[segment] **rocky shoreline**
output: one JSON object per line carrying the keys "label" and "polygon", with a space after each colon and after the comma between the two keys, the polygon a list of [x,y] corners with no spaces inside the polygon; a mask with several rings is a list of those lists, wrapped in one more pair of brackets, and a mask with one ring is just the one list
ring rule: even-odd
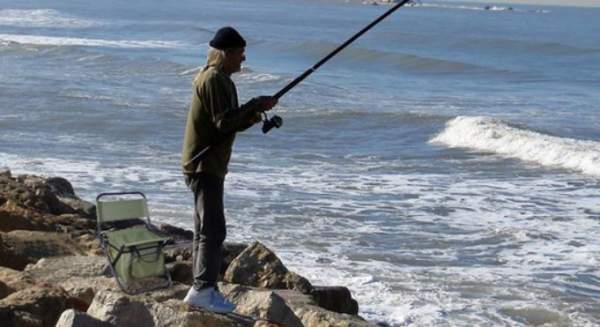
{"label": "rocky shoreline", "polygon": [[14,326],[282,326],[375,326],[358,315],[358,305],[345,286],[314,286],[305,278],[288,270],[272,251],[259,242],[248,244],[226,244],[219,289],[237,306],[235,315],[221,315],[188,306],[182,301],[192,281],[190,244],[193,233],[167,224],[157,224],[158,230],[175,240],[166,250],[166,259],[173,281],[172,287],[135,295],[128,295],[120,291],[108,268],[108,263],[95,236],[95,205],[77,197],[70,182],[60,177],[45,178],[32,175],[13,176],[9,170],[0,171],[0,326]]}

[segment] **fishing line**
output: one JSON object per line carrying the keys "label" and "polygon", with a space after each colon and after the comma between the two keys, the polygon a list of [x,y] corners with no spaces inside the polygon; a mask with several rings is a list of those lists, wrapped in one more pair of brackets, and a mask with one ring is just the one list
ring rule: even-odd
{"label": "fishing line", "polygon": [[[273,96],[277,100],[313,73],[320,67],[353,42],[392,13],[407,3],[412,1],[410,0],[402,0],[376,19],[359,31],[314,65],[284,87]],[[262,129],[263,133],[267,133],[274,127],[278,128],[282,126],[284,120],[275,114],[270,120],[265,113],[263,117],[265,117]]]}

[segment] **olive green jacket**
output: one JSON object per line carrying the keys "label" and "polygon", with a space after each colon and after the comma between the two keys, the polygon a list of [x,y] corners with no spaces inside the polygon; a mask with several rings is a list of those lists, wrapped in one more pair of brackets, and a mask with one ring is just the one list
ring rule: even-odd
{"label": "olive green jacket", "polygon": [[[189,110],[183,143],[182,162],[183,173],[187,175],[202,172],[221,177],[226,175],[236,132],[244,130],[253,125],[253,119],[261,118],[254,108],[253,101],[239,108],[236,88],[229,76],[213,67],[207,67],[194,79],[192,100]],[[191,160],[206,147],[211,147],[198,158]]]}

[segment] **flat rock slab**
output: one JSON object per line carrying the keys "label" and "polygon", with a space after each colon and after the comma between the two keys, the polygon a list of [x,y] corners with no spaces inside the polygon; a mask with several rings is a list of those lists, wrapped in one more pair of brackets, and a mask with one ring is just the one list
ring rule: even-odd
{"label": "flat rock slab", "polygon": [[63,311],[76,305],[72,300],[69,294],[62,290],[56,288],[39,286],[28,288],[13,293],[0,301],[0,321],[7,326],[53,326]]}
{"label": "flat rock slab", "polygon": [[28,264],[37,262],[41,258],[58,256],[77,255],[86,253],[69,235],[62,233],[21,230],[16,230],[6,233],[0,233],[0,266],[10,267],[14,269],[21,270]]}
{"label": "flat rock slab", "polygon": [[115,327],[111,324],[106,322],[101,321],[90,316],[86,313],[77,311],[72,309],[70,309],[63,312],[56,323],[55,327]]}

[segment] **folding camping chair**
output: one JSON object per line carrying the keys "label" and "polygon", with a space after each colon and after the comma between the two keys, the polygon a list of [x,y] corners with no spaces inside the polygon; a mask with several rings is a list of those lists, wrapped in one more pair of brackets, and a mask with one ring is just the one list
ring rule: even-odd
{"label": "folding camping chair", "polygon": [[[168,270],[165,265],[165,260],[163,248],[171,238],[159,235],[152,229],[145,195],[140,192],[116,192],[112,193],[101,193],[96,197],[97,208],[97,234],[110,265],[111,270],[116,279],[119,286],[125,293],[133,294],[171,286],[171,278]],[[166,281],[157,285],[150,286],[136,285],[149,277],[163,277]],[[111,200],[105,199],[111,196]]]}

